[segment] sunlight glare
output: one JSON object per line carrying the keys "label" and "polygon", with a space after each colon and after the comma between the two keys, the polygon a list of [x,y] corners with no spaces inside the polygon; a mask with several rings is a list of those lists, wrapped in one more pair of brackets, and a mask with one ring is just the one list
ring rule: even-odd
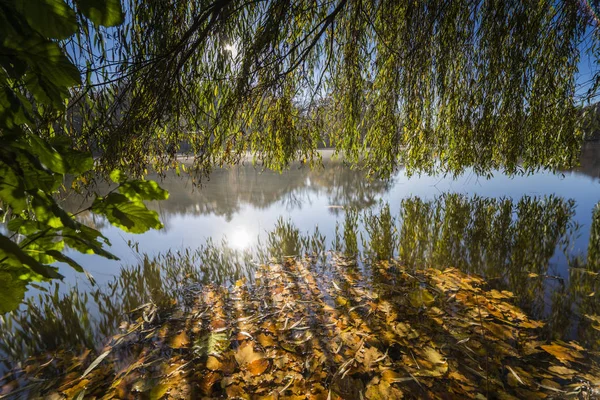
{"label": "sunlight glare", "polygon": [[238,53],[237,48],[238,47],[234,44],[228,44],[223,47],[224,49],[225,50],[231,53],[232,58],[234,59],[236,58]]}
{"label": "sunlight glare", "polygon": [[251,242],[251,238],[249,234],[246,229],[242,227],[238,227],[231,236],[231,246],[236,249],[241,250],[247,249]]}

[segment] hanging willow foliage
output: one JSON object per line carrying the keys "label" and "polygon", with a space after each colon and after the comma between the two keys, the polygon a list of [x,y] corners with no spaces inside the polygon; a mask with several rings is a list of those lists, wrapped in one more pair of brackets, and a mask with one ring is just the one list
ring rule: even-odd
{"label": "hanging willow foliage", "polygon": [[215,165],[238,162],[249,150],[263,166],[279,169],[298,159],[318,163],[317,147],[330,144],[355,165],[363,157],[367,168],[377,175],[389,175],[402,164],[411,172],[442,172],[456,174],[471,166],[480,175],[499,168],[511,174],[543,168],[553,169],[570,167],[577,162],[580,140],[577,76],[583,41],[596,28],[588,8],[580,1],[500,0],[266,0],[126,0],[126,22],[99,35],[111,48],[84,52],[80,43],[72,43],[82,65],[87,56],[88,82],[69,107],[70,131],[81,146],[90,146],[99,152],[104,167],[126,166],[140,172],[149,165],[166,168],[184,147],[194,156],[196,168],[207,173]]}

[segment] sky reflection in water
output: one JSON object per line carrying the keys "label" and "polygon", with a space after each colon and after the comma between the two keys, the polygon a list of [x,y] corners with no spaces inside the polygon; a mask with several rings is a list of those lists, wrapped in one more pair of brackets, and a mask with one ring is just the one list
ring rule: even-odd
{"label": "sky reflection in water", "polygon": [[[44,350],[55,339],[54,347],[84,342],[87,346],[111,334],[123,318],[123,312],[169,291],[181,291],[184,284],[196,280],[221,283],[247,274],[256,257],[232,260],[232,253],[221,248],[222,239],[226,238],[231,251],[244,251],[261,243],[269,255],[337,248],[348,253],[370,248],[370,257],[400,256],[410,266],[458,267],[466,272],[484,274],[492,286],[516,292],[518,305],[535,318],[543,318],[548,322],[546,332],[550,338],[577,338],[594,347],[597,343],[597,333],[582,316],[586,314],[600,314],[594,292],[600,289],[595,273],[600,271],[600,212],[592,213],[600,197],[600,166],[596,162],[600,147],[590,147],[584,152],[581,169],[558,175],[539,173],[531,176],[510,178],[500,174],[488,180],[467,173],[457,179],[424,176],[408,178],[401,170],[390,182],[364,180],[363,173],[349,169],[341,163],[325,160],[325,170],[310,171],[296,166],[283,174],[267,171],[263,173],[249,165],[216,171],[200,188],[194,188],[189,179],[172,176],[161,183],[170,193],[170,200],[150,205],[160,213],[166,229],[139,235],[127,234],[109,225],[102,219],[89,214],[81,216],[94,224],[113,242],[113,252],[122,259],[115,263],[95,256],[73,254],[96,278],[100,286],[92,289],[85,277],[67,268],[60,268],[66,278],[57,291],[73,299],[62,303],[63,313],[52,305],[53,323],[48,325],[47,336],[30,350]],[[156,264],[142,259],[142,254],[154,255],[202,246],[203,250],[195,255],[185,271],[160,270],[165,265],[174,265],[174,253]],[[67,209],[75,212],[86,200],[70,194],[65,201]],[[357,210],[355,229],[344,229],[348,224],[349,210]],[[5,339],[7,348],[15,347],[24,338],[14,337],[12,345]],[[74,330],[68,335],[56,336],[57,330]],[[192,270],[199,265],[206,265],[199,273]],[[123,265],[141,265],[122,270]],[[78,313],[85,315],[85,327]],[[39,295],[38,290],[31,290],[30,295]],[[136,252],[129,246],[137,242]]]}
{"label": "sky reflection in water", "polygon": [[[588,246],[590,223],[594,206],[600,199],[599,165],[595,165],[595,155],[600,153],[600,147],[590,147],[584,155],[580,171],[565,172],[563,176],[544,173],[512,178],[499,174],[489,180],[467,173],[455,180],[448,177],[415,176],[408,178],[402,170],[389,182],[376,181],[367,182],[360,171],[353,171],[338,162],[325,161],[325,169],[313,171],[295,166],[283,174],[268,171],[262,172],[248,164],[214,172],[209,181],[204,181],[201,188],[194,188],[189,178],[170,176],[160,184],[171,193],[167,201],[154,203],[151,207],[159,212],[166,229],[139,235],[128,234],[109,225],[100,218],[88,215],[113,244],[112,251],[122,259],[118,262],[108,261],[99,257],[73,254],[101,282],[117,274],[123,264],[138,262],[138,257],[128,246],[128,241],[137,242],[140,253],[156,254],[173,249],[194,248],[204,244],[209,237],[218,242],[225,236],[236,249],[248,248],[255,244],[259,235],[264,237],[280,217],[290,221],[302,232],[312,231],[316,225],[329,241],[333,240],[336,222],[342,223],[345,208],[362,210],[376,206],[382,201],[389,204],[392,214],[398,215],[403,198],[417,197],[425,201],[431,201],[443,194],[456,193],[471,197],[475,195],[487,198],[510,198],[516,202],[524,196],[538,196],[551,195],[575,201],[575,214],[572,222],[581,225],[578,237],[573,238],[571,254],[585,254]],[[558,252],[551,261],[560,274],[566,274],[565,258]],[[73,212],[81,206],[82,198],[70,195],[66,201],[67,208]],[[67,282],[86,279],[68,268],[62,268],[61,272],[67,276]]]}

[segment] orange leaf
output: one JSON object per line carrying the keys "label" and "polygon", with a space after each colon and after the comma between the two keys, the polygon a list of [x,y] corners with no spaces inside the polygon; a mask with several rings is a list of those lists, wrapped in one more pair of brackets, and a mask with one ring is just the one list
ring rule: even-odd
{"label": "orange leaf", "polygon": [[264,358],[250,362],[246,367],[249,372],[253,375],[259,375],[266,371],[268,368],[270,364],[268,359]]}

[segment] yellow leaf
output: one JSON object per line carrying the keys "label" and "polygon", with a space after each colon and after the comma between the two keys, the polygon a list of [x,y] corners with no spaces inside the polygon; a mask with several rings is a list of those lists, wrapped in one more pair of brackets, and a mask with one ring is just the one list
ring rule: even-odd
{"label": "yellow leaf", "polygon": [[558,360],[562,362],[569,361],[576,361],[577,358],[581,358],[583,357],[580,353],[576,351],[560,345],[558,344],[552,344],[550,345],[542,345],[541,348],[558,359]]}
{"label": "yellow leaf", "polygon": [[362,362],[365,368],[365,369],[370,370],[375,361],[383,356],[383,354],[375,347],[371,347],[369,348],[364,350],[363,358]]}
{"label": "yellow leaf", "polygon": [[448,364],[443,358],[442,354],[438,352],[435,348],[431,347],[427,347],[417,353],[423,358],[418,360],[421,367],[422,368],[415,372],[415,375],[420,376],[440,377],[446,373],[448,369]]}
{"label": "yellow leaf", "polygon": [[489,322],[490,323],[484,323],[484,327],[490,331],[494,336],[500,339],[514,339],[513,330],[508,326]]}
{"label": "yellow leaf", "polygon": [[253,343],[248,341],[243,343],[238,349],[235,355],[235,358],[239,365],[242,366],[264,358],[264,354],[261,352],[256,352],[253,347]]}
{"label": "yellow leaf", "polygon": [[206,368],[213,371],[217,371],[221,369],[222,365],[220,361],[215,357],[213,356],[209,356],[206,363]]}
{"label": "yellow leaf", "polygon": [[170,347],[173,348],[181,348],[189,346],[190,342],[189,338],[186,332],[182,330],[182,332],[175,336],[171,338],[170,343]]}
{"label": "yellow leaf", "polygon": [[246,367],[249,372],[253,375],[259,375],[266,371],[270,364],[268,359],[264,358],[260,359],[258,359],[249,363]]}
{"label": "yellow leaf", "polygon": [[165,384],[158,384],[151,390],[150,395],[150,399],[153,400],[158,400],[164,397],[169,388],[169,386]]}
{"label": "yellow leaf", "polygon": [[336,301],[337,304],[341,306],[346,306],[348,304],[348,300],[345,298],[341,296],[338,296],[335,301]]}
{"label": "yellow leaf", "polygon": [[260,333],[257,337],[257,341],[259,342],[261,346],[266,347],[274,346],[276,343],[272,336],[268,335],[263,334],[265,333]]}
{"label": "yellow leaf", "polygon": [[574,375],[578,372],[576,371],[562,366],[556,365],[549,367],[549,370],[562,378],[570,379]]}
{"label": "yellow leaf", "polygon": [[434,302],[434,297],[427,289],[423,288],[419,288],[409,293],[409,302],[413,307],[418,308],[424,306],[431,306]]}

